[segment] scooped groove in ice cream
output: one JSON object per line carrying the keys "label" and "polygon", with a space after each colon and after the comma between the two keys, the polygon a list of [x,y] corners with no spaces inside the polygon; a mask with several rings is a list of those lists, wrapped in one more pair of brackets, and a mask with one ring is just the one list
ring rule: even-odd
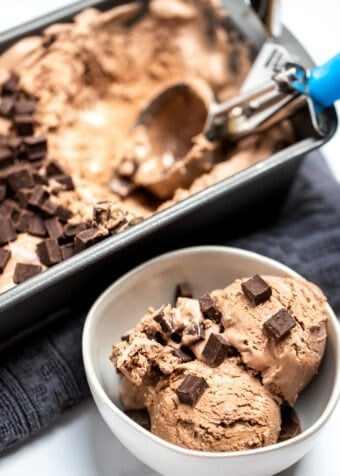
{"label": "scooped groove in ice cream", "polygon": [[110,359],[123,377],[120,395],[124,408],[129,410],[148,411],[151,432],[170,442],[187,448],[204,451],[232,451],[256,448],[275,443],[280,440],[281,420],[280,407],[293,406],[299,394],[317,372],[326,344],[326,324],[328,317],[325,297],[318,287],[302,278],[284,278],[272,276],[237,279],[224,289],[215,290],[199,298],[178,297],[175,306],[167,304],[156,310],[151,308],[133,329],[127,331],[121,342],[113,345]]}
{"label": "scooped groove in ice cream", "polygon": [[[47,140],[47,151],[44,160],[57,162],[74,188],[56,191],[55,184],[45,172],[45,164],[27,162],[27,166],[37,168],[33,172],[48,190],[55,205],[67,208],[72,215],[58,227],[80,224],[93,227],[94,206],[99,202],[111,203],[110,207],[123,217],[123,223],[113,231],[118,232],[148,216],[269,156],[288,142],[292,142],[294,136],[290,124],[285,122],[261,134],[254,135],[235,144],[215,144],[207,141],[199,131],[191,129],[189,115],[186,150],[178,151],[169,146],[169,153],[159,157],[148,152],[142,132],[135,127],[136,120],[149,101],[170,84],[181,82],[196,83],[219,100],[225,100],[236,94],[251,65],[252,53],[249,46],[236,30],[226,12],[214,0],[152,0],[147,2],[123,5],[104,12],[89,8],[76,16],[73,23],[55,24],[46,28],[42,34],[20,40],[0,56],[0,86],[14,75],[19,76],[20,92],[35,100],[34,137],[41,136]],[[19,241],[3,239],[1,245],[5,250],[0,266],[0,292],[13,286],[13,272],[18,258],[32,264],[30,257],[38,240],[30,232],[20,230]],[[8,146],[7,139],[15,139],[22,146],[21,132],[17,138],[12,122],[14,113],[5,114],[4,88],[2,86],[0,102],[0,148]],[[112,234],[112,230],[93,230],[95,242]],[[54,247],[59,256],[58,246],[65,246],[61,230]],[[16,149],[11,158],[15,165],[22,164]],[[57,260],[46,260],[38,269],[55,264]],[[13,190],[3,199],[1,186],[0,201],[12,200]],[[202,105],[196,104],[192,113],[202,114]],[[1,215],[12,213],[1,203]],[[8,250],[13,252],[8,262]],[[0,170],[2,182],[4,170]],[[43,238],[50,237],[45,231]],[[176,107],[172,113],[176,118]],[[174,136],[181,131],[174,130]]]}

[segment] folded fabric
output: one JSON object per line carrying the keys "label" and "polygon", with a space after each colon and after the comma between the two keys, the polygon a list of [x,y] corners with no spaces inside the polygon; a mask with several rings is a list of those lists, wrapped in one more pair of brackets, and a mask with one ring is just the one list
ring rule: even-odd
{"label": "folded fabric", "polygon": [[[66,411],[72,408],[88,397],[89,393],[82,364],[81,353],[81,334],[85,315],[74,314],[71,309],[64,318],[59,318],[10,348],[0,355],[0,451],[10,448],[35,434],[50,424]],[[340,214],[340,186],[333,177],[320,153],[315,153],[306,158],[278,214],[262,228],[232,240],[227,238],[221,233],[213,238],[214,243],[236,246],[262,253],[290,266],[307,278],[316,283],[323,289],[335,311],[340,312]]]}

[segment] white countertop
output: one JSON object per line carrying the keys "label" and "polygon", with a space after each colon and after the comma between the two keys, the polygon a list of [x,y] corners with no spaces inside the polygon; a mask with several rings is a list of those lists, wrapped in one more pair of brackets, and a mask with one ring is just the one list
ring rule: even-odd
{"label": "white countertop", "polygon": [[[19,448],[7,454],[0,459],[0,476],[72,476],[151,476],[156,474],[136,460],[115,438],[106,426],[96,409],[94,403],[89,401],[60,420],[49,429]],[[323,62],[333,55],[340,51],[340,33],[338,15],[338,0],[282,0],[282,15],[284,24],[292,31],[318,64]],[[339,472],[338,458],[339,448],[340,403],[320,438],[317,446],[297,464],[279,476],[338,476]],[[16,0],[16,2],[0,1],[0,31],[23,22],[41,14],[72,2],[65,0]],[[323,149],[323,152],[336,177],[340,180],[340,131]],[[337,108],[340,117],[339,103]]]}

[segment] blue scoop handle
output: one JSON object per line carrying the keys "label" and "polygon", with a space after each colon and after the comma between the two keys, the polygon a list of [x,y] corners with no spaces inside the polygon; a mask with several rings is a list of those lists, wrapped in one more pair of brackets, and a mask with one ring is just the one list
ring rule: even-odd
{"label": "blue scoop handle", "polygon": [[309,96],[320,105],[325,108],[326,108],[334,104],[340,97],[340,53],[339,53],[324,64],[313,68],[310,72],[307,82]]}

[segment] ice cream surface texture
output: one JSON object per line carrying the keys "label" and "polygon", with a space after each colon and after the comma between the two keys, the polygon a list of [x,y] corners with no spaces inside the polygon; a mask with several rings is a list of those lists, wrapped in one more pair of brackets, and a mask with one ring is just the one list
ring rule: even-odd
{"label": "ice cream surface texture", "polygon": [[[186,150],[177,150],[159,157],[151,153],[143,137],[143,130],[135,127],[136,119],[149,101],[167,86],[181,82],[198,82],[218,100],[230,98],[237,93],[250,68],[253,57],[252,49],[237,31],[225,10],[212,0],[151,0],[150,2],[132,3],[101,12],[95,9],[86,9],[75,17],[74,22],[50,25],[40,35],[24,38],[0,55],[0,215],[12,222],[3,224],[10,230],[0,240],[5,251],[0,260],[0,292],[15,284],[22,282],[29,274],[16,273],[16,263],[29,264],[38,262],[38,267],[25,270],[34,274],[65,259],[95,243],[136,223],[142,219],[267,157],[294,138],[290,124],[285,122],[265,132],[240,140],[238,144],[211,143],[198,131],[190,129],[190,115],[188,115],[187,142]],[[107,202],[109,226],[102,221],[98,222],[94,205]],[[182,132],[176,130],[176,104],[167,122],[174,127],[174,137]],[[202,104],[194,104],[192,114],[202,114]],[[37,242],[47,239],[54,242],[43,243],[37,252]],[[20,238],[15,247],[17,233]],[[34,199],[29,198],[34,189]]]}
{"label": "ice cream surface texture", "polygon": [[148,411],[151,432],[182,447],[204,451],[234,451],[261,447],[276,443],[280,439],[282,407],[294,406],[299,394],[317,372],[326,344],[326,324],[328,316],[325,297],[318,287],[302,278],[284,278],[272,276],[257,276],[237,280],[225,288],[213,291],[197,299],[190,297],[178,297],[175,305],[167,304],[156,310],[151,308],[133,329],[127,331],[121,342],[113,345],[111,359],[118,372],[122,375],[121,398],[125,410]]}

